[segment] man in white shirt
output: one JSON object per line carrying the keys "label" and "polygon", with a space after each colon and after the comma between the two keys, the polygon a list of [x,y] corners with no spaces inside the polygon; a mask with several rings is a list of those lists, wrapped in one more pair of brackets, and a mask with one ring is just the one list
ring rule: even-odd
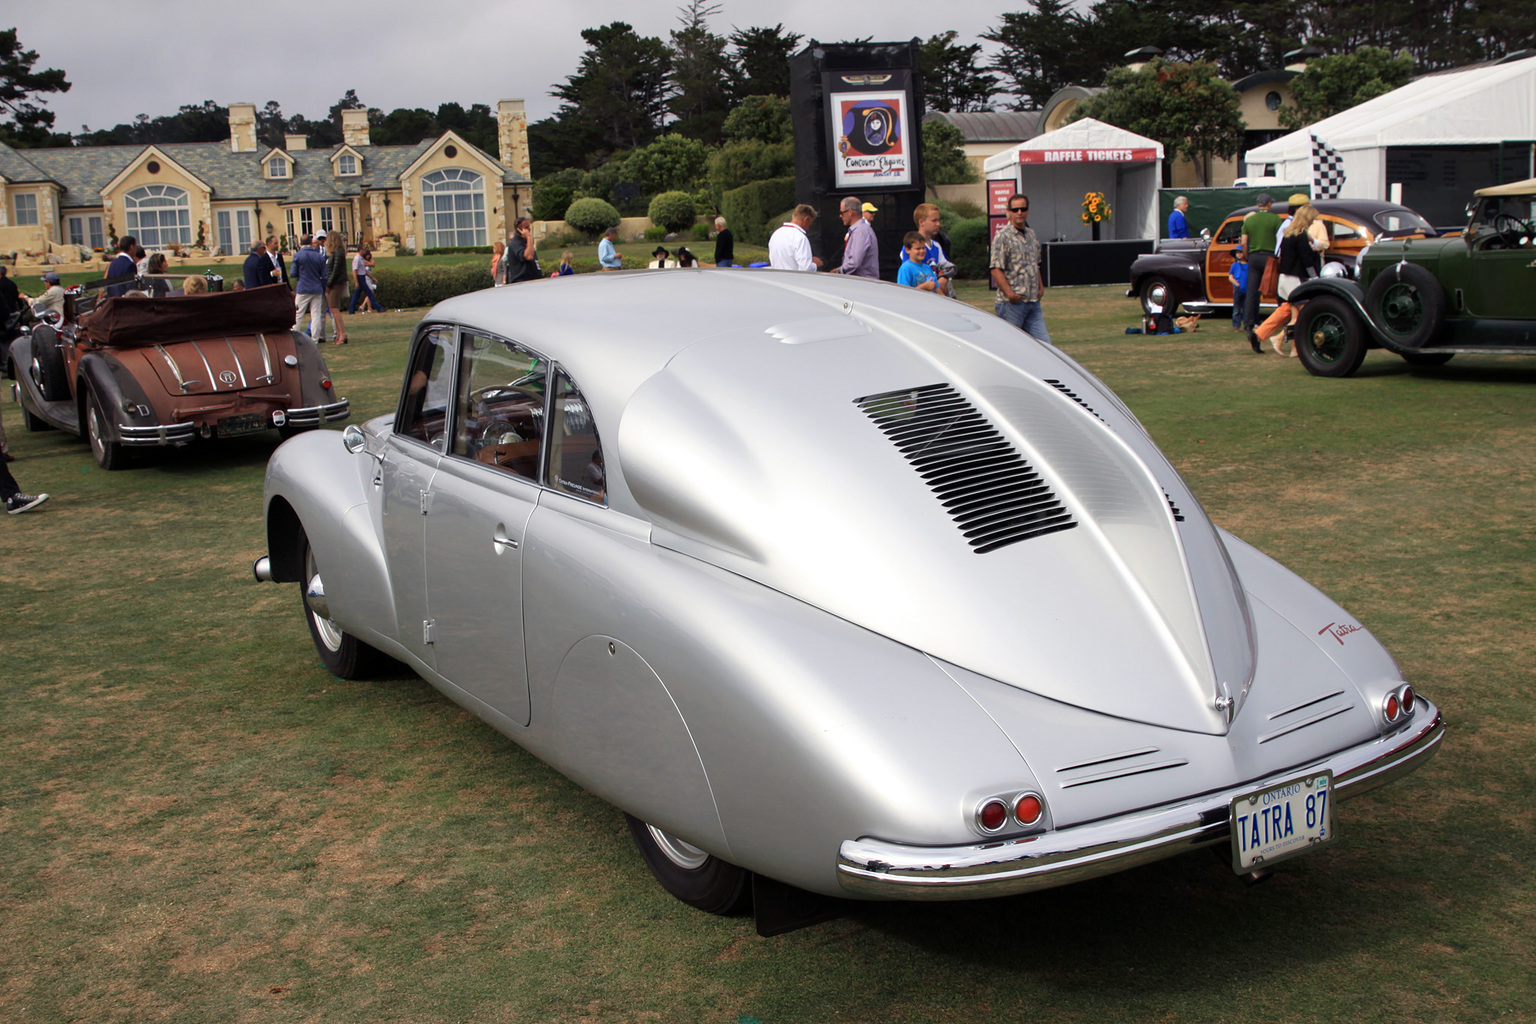
{"label": "man in white shirt", "polygon": [[807,229],[817,220],[817,209],[807,204],[798,204],[795,209],[791,219],[774,232],[769,241],[769,262],[771,268],[814,272],[822,266],[822,259],[813,255]]}

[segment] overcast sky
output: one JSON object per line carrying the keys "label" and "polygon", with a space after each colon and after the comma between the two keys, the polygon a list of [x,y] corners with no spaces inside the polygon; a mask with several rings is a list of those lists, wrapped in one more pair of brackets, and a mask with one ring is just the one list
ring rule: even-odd
{"label": "overcast sky", "polygon": [[[643,35],[662,37],[678,26],[678,3],[601,0],[491,0],[454,4],[416,0],[264,0],[242,4],[177,5],[141,0],[55,0],[49,3],[9,4],[0,27],[16,26],[22,46],[38,53],[37,68],[61,68],[72,84],[70,92],[47,98],[58,132],[109,128],[143,113],[156,117],[210,98],[218,103],[278,101],[284,112],[319,119],[351,87],[365,104],[388,111],[402,106],[434,109],[443,102],[495,104],[501,98],[525,98],[531,121],[553,114],[558,104],[548,91],[574,72],[585,47],[579,31],[622,19]],[[734,28],[783,24],[786,30],[827,43],[872,36],[874,42],[928,37],[954,28],[964,44],[1000,23],[1000,11],[1028,9],[1025,3],[982,4],[968,0],[888,0],[854,4],[817,0],[719,0],[720,13],[711,20],[712,31],[727,37]]]}

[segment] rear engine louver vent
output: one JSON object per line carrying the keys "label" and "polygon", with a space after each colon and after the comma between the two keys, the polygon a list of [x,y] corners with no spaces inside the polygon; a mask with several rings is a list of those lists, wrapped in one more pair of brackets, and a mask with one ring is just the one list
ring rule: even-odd
{"label": "rear engine louver vent", "polygon": [[1055,379],[1044,379],[1044,383],[1056,389],[1091,413],[1102,422],[1104,422],[1102,417],[1077,394],[1069,387],[1059,380]]}
{"label": "rear engine louver vent", "polygon": [[1165,489],[1163,492],[1167,501],[1171,512],[1176,522],[1184,522],[1185,518],[1179,508]]}
{"label": "rear engine louver vent", "polygon": [[1072,528],[1078,525],[1040,476],[1011,444],[969,401],[948,385],[938,384],[859,398],[855,404],[873,420],[926,481],[978,554],[1031,538]]}

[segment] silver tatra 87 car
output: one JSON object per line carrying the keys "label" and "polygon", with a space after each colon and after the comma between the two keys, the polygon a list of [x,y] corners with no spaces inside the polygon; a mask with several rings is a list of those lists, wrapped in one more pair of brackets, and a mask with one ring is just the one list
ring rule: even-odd
{"label": "silver tatra 87 car", "polygon": [[298,583],[308,627],[325,666],[348,679],[392,657],[576,782],[623,810],[646,862],[667,890],[705,911],[732,912],[752,901],[765,932],[824,899],[955,900],[1025,892],[1104,874],[1204,846],[1219,846],[1245,877],[1349,832],[1341,802],[1415,769],[1443,738],[1441,711],[1407,685],[1391,656],[1349,612],[1260,552],[1218,528],[1128,409],[1076,362],[988,314],[908,288],[832,275],[678,269],[530,283],[458,297],[435,306],[415,331],[397,409],[360,427],[298,435],[273,454],[264,487],[268,552],[254,567],[259,579]]}

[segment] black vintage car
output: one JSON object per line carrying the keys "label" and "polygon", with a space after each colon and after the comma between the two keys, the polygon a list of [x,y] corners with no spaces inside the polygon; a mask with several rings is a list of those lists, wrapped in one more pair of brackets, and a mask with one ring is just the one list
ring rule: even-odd
{"label": "black vintage car", "polygon": [[[1243,219],[1258,208],[1250,206],[1235,211],[1225,219],[1213,237],[1190,240],[1163,240],[1157,252],[1138,257],[1132,265],[1128,296],[1139,298],[1145,313],[1175,312],[1181,304],[1190,312],[1204,314],[1232,304],[1233,289],[1227,276],[1241,239]],[[1356,255],[1367,245],[1386,239],[1434,237],[1436,231],[1422,216],[1399,204],[1365,199],[1338,199],[1313,202],[1330,234],[1331,245],[1325,260],[1339,265],[1344,276],[1353,276]],[[1291,211],[1288,205],[1276,202],[1270,209],[1283,218]],[[1266,304],[1275,305],[1271,295]]]}

